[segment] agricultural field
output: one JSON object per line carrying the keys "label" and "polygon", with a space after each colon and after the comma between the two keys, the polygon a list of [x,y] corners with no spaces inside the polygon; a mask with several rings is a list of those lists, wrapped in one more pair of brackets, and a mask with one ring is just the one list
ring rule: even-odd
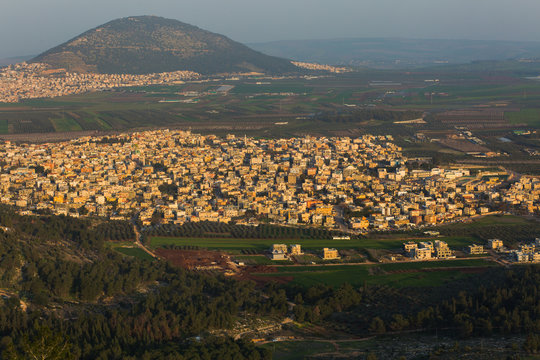
{"label": "agricultural field", "polygon": [[[465,106],[493,104],[495,100],[508,106],[500,108],[509,124],[526,123],[532,126],[538,125],[533,105],[540,96],[540,82],[517,78],[496,83],[484,81],[476,77],[465,77],[455,73],[437,77],[441,82],[433,86],[423,81],[441,73],[428,70],[406,75],[399,71],[361,70],[351,73],[313,78],[273,79],[249,78],[237,81],[221,80],[210,82],[189,82],[179,85],[157,85],[128,88],[48,99],[34,99],[15,104],[0,104],[0,133],[64,132],[97,130],[102,131],[117,131],[134,128],[190,126],[200,131],[211,129],[218,130],[216,123],[220,124],[224,131],[242,132],[247,134],[264,131],[265,136],[291,136],[302,132],[315,133],[326,131],[344,131],[357,128],[367,132],[374,131],[383,124],[377,123],[328,124],[320,121],[310,121],[313,114],[324,112],[334,113],[357,107],[383,108],[389,110],[409,109],[438,112],[459,109]],[[418,125],[396,125],[397,132],[416,130]],[[274,122],[288,122],[287,126],[275,127]],[[229,91],[220,91],[220,86],[233,86]],[[382,80],[402,85],[385,86]],[[424,93],[433,93],[442,94],[426,97]],[[456,75],[461,79],[458,85],[455,81]],[[8,131],[2,121],[8,121]],[[374,81],[378,81],[381,85],[374,86]]]}
{"label": "agricultural field", "polygon": [[135,257],[140,259],[153,261],[155,259],[143,250],[137,247],[115,247],[114,250],[125,255]]}
{"label": "agricultural field", "polygon": [[[313,336],[307,337],[310,333],[299,327],[296,331],[300,340],[288,340],[268,343],[261,346],[274,350],[273,359],[299,360],[304,359],[316,358],[322,354],[326,354],[328,358],[365,359],[370,354],[380,359],[393,359],[408,358],[412,355],[419,359],[433,357],[434,353],[439,359],[500,359],[514,356],[521,351],[515,347],[524,341],[524,337],[519,335],[509,336],[471,337],[457,341],[450,333],[441,332],[427,333],[415,333],[395,335],[387,335],[356,339],[350,339],[343,336],[330,336],[320,329],[313,329],[318,336],[316,340]],[[539,359],[533,355],[528,356],[520,353],[519,359]]]}
{"label": "agricultural field", "polygon": [[283,81],[276,84],[273,80],[272,82],[263,80],[258,83],[252,81],[243,83],[235,86],[231,91],[236,94],[245,94],[272,93],[295,93],[297,94],[310,93],[314,90],[307,82],[291,81]]}
{"label": "agricultural field", "polygon": [[0,134],[7,134],[9,132],[8,121],[4,119],[2,120],[0,120]]}
{"label": "agricultural field", "polygon": [[[158,85],[128,88],[48,99],[27,100],[17,104],[0,104],[0,139],[16,141],[56,141],[91,135],[113,135],[119,132],[159,128],[188,129],[201,134],[252,136],[258,138],[294,137],[307,135],[356,137],[364,134],[391,135],[407,157],[431,157],[435,165],[462,163],[485,165],[494,163],[523,174],[540,174],[540,160],[528,154],[525,149],[540,150],[540,144],[535,137],[513,136],[513,130],[532,130],[540,128],[539,104],[540,98],[540,81],[524,79],[521,64],[502,64],[487,74],[473,64],[465,67],[442,67],[419,69],[411,73],[393,70],[357,69],[352,73],[325,76],[272,79],[256,77],[237,80],[218,79],[207,82],[194,81],[178,85]],[[367,120],[354,115],[346,119],[332,116],[370,110],[402,111],[411,110],[422,113],[425,123],[406,124],[372,118]],[[467,128],[486,143],[480,146],[467,140],[452,140],[448,138],[458,136],[457,126]],[[466,149],[500,153],[500,158],[478,159],[466,154]],[[418,141],[415,137],[420,132],[427,136],[426,141]],[[510,138],[511,142],[498,141],[501,137]],[[453,118],[447,114],[463,114]],[[425,79],[437,79],[436,84]],[[502,77],[493,76],[501,71]]]}
{"label": "agricultural field", "polygon": [[436,239],[447,241],[450,247],[463,247],[479,241],[479,240],[469,236],[454,236],[434,238],[424,237],[403,237],[403,235],[396,234],[380,238],[373,238],[342,240],[314,239],[242,239],[220,238],[160,237],[150,237],[149,243],[151,248],[157,248],[167,246],[195,246],[211,250],[222,250],[232,252],[238,252],[242,250],[249,250],[264,251],[269,249],[274,243],[295,244],[300,244],[303,249],[316,251],[326,247],[330,247],[338,249],[375,249],[396,250],[402,248],[403,242],[410,241],[431,241]]}
{"label": "agricultural field", "polygon": [[132,241],[106,241],[105,244],[108,248],[125,255],[145,260],[155,260],[150,255],[138,247],[136,247]]}
{"label": "agricultural field", "polygon": [[275,273],[258,274],[262,277],[293,277],[292,283],[307,287],[319,284],[338,286],[344,283],[348,283],[354,286],[371,285],[385,285],[395,287],[431,287],[442,286],[447,282],[466,278],[479,272],[484,268],[497,265],[496,263],[482,259],[469,259],[465,260],[456,260],[421,262],[395,263],[376,265],[324,265],[302,266],[280,266]]}
{"label": "agricultural field", "polygon": [[264,346],[274,351],[273,359],[288,360],[306,359],[306,357],[318,355],[322,353],[333,353],[335,349],[331,342],[313,341],[296,341],[292,342],[281,342],[273,344],[268,344]]}
{"label": "agricultural field", "polygon": [[272,265],[281,264],[281,265],[285,264],[292,263],[291,261],[274,261],[264,255],[235,255],[234,258],[235,261],[244,262],[246,266],[247,265]]}
{"label": "agricultural field", "polygon": [[461,223],[449,225],[445,225],[438,227],[438,231],[443,235],[450,238],[472,237],[477,239],[480,244],[484,241],[491,238],[498,238],[504,241],[505,245],[510,247],[514,247],[520,242],[531,241],[540,236],[540,222],[516,216],[507,215],[503,216],[493,216],[485,217],[466,223]]}
{"label": "agricultural field", "polygon": [[510,123],[517,124],[522,124],[524,123],[535,128],[540,127],[540,109],[534,108],[530,108],[526,109],[521,109],[520,111],[512,112],[505,112],[505,117]]}

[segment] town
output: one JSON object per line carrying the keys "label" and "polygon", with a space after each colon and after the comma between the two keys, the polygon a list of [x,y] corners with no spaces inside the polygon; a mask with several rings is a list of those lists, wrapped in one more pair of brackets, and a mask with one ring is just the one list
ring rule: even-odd
{"label": "town", "polygon": [[[520,244],[517,249],[510,250],[504,246],[503,240],[497,239],[489,239],[486,246],[475,244],[468,245],[466,248],[462,249],[462,258],[466,257],[486,255],[491,255],[507,264],[510,263],[540,263],[540,238],[536,238],[534,242]],[[433,241],[422,241],[418,242],[410,241],[403,244],[403,254],[406,257],[398,260],[403,261],[411,260],[416,261],[457,259],[456,251],[450,248],[447,242],[440,240]],[[270,259],[275,261],[290,260],[295,260],[296,256],[304,255],[300,244],[294,244],[290,245],[290,249],[286,244],[273,244],[268,253]],[[322,260],[340,260],[339,250],[325,247],[319,253]],[[398,261],[397,252],[390,257],[390,261]],[[433,235],[433,232],[427,232],[427,235]],[[244,265],[244,263],[239,263],[239,265]]]}
{"label": "town", "polygon": [[0,102],[15,103],[24,99],[49,98],[117,88],[158,84],[170,84],[181,83],[185,80],[197,78],[201,75],[191,71],[181,71],[142,75],[118,74],[76,73],[71,73],[63,69],[51,69],[47,64],[33,63],[28,64],[23,62],[0,69]]}
{"label": "town", "polygon": [[229,135],[225,138],[194,134],[188,131],[157,130],[106,137],[87,137],[60,143],[30,144],[1,143],[0,202],[18,207],[25,214],[47,212],[75,216],[101,216],[113,219],[138,219],[143,226],[205,221],[245,224],[264,222],[292,226],[312,226],[358,233],[376,230],[402,229],[460,221],[476,216],[515,209],[532,214],[539,209],[540,181],[533,177],[521,176],[502,188],[503,179],[515,176],[507,173],[463,168],[448,168],[414,169],[415,159],[407,159],[392,141],[392,137],[366,135],[356,138],[322,138],[258,139]]}
{"label": "town", "polygon": [[[53,98],[63,96],[79,94],[130,87],[156,85],[163,84],[167,85],[182,84],[186,81],[193,80],[198,80],[202,78],[201,74],[191,71],[180,71],[146,74],[142,75],[126,74],[104,74],[89,72],[84,73],[70,72],[65,69],[52,69],[49,65],[42,63],[29,63],[24,62],[0,68],[0,103],[16,103],[26,99]],[[350,71],[345,68],[308,63],[293,62],[291,63],[299,68],[321,72],[340,73]],[[227,74],[231,80],[237,80],[243,76],[262,76],[263,74],[255,72],[237,74]],[[269,76],[272,80],[283,76]],[[310,78],[317,78],[313,74]],[[223,94],[229,90],[222,90]]]}

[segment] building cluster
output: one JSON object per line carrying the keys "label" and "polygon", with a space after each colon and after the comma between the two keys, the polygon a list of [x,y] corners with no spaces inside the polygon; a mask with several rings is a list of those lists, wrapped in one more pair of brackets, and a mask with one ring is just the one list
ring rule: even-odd
{"label": "building cluster", "polygon": [[348,226],[358,232],[380,229],[396,229],[455,221],[490,212],[490,208],[505,200],[533,211],[538,208],[540,181],[523,177],[509,189],[499,189],[500,181],[481,173],[472,177],[467,169],[410,170],[400,148],[391,142],[392,137],[364,135],[358,138],[324,138],[256,139],[231,135],[221,138],[211,135],[204,136],[185,131],[158,130],[98,138],[89,137],[51,144],[0,144],[0,202],[17,206],[26,213],[49,211],[56,214],[103,216],[118,219],[138,218],[145,226],[157,223],[179,224],[202,221],[249,223],[267,222],[286,225],[301,225],[344,229]]}
{"label": "building cluster", "polygon": [[536,238],[534,242],[527,244],[523,244],[519,245],[518,249],[511,252],[513,256],[513,261],[520,263],[536,263],[540,262],[540,238]]}
{"label": "building cluster", "polygon": [[320,64],[303,62],[299,62],[293,61],[292,64],[298,67],[310,70],[325,71],[331,72],[334,73],[339,73],[350,72],[351,70],[344,67],[337,67],[329,65]]}
{"label": "building cluster", "polygon": [[23,99],[40,98],[48,98],[123,87],[140,86],[169,83],[180,83],[184,80],[198,78],[199,74],[189,71],[181,71],[141,75],[119,74],[75,73],[68,72],[63,69],[50,69],[48,65],[39,63],[20,63],[15,65],[11,65],[0,69],[0,102],[18,102]]}
{"label": "building cluster", "polygon": [[333,248],[323,248],[323,254],[322,258],[325,260],[331,260],[340,259],[339,253],[337,249]]}
{"label": "building cluster", "polygon": [[[290,252],[286,244],[273,244],[270,250],[270,258],[273,260],[288,260],[292,256],[303,255],[301,245],[297,244],[290,246]],[[335,260],[340,259],[339,253],[337,249],[333,248],[323,248],[323,250],[321,258],[324,260]]]}
{"label": "building cluster", "polygon": [[301,250],[301,245],[297,244],[290,246],[290,251],[288,250],[288,246],[285,244],[273,244],[270,250],[271,260],[287,260],[290,256],[303,255],[302,248]]}
{"label": "building cluster", "polygon": [[403,244],[405,254],[411,258],[417,260],[428,260],[433,258],[440,259],[446,259],[454,257],[454,252],[451,250],[446,242],[439,240],[435,240],[434,242],[428,241],[418,243],[414,242],[408,242]]}
{"label": "building cluster", "polygon": [[474,244],[470,244],[472,245],[467,246],[466,252],[470,255],[478,255],[485,254],[486,252],[483,245]]}
{"label": "building cluster", "polygon": [[489,239],[488,242],[488,248],[495,251],[502,251],[504,247],[503,241],[499,239]]}
{"label": "building cluster", "polygon": [[519,206],[528,210],[528,212],[533,213],[540,211],[538,200],[540,196],[540,180],[535,177],[522,176],[518,181],[512,184],[509,190],[501,193],[500,196],[500,200],[505,203],[510,205]]}

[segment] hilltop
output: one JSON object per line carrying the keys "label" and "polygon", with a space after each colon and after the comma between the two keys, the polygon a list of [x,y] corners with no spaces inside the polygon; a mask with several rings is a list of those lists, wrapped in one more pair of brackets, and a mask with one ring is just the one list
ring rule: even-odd
{"label": "hilltop", "polygon": [[271,74],[293,72],[298,69],[285,59],[264,55],[228,38],[179,21],[155,16],[140,16],[116,19],[86,32],[33,58],[31,62],[44,62],[55,68],[62,68],[76,72],[93,72],[105,74],[145,74],[186,70],[204,74],[232,73],[237,72],[261,72]]}

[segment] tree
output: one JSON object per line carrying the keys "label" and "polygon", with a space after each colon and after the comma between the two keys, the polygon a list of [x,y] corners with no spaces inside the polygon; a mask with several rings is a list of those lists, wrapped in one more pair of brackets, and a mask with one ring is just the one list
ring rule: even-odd
{"label": "tree", "polygon": [[84,205],[83,206],[79,208],[79,214],[83,216],[87,215],[89,211],[88,210]]}
{"label": "tree", "polygon": [[373,353],[372,354],[371,352],[367,354],[366,359],[367,360],[377,360],[377,356]]}
{"label": "tree", "polygon": [[163,218],[163,213],[157,210],[155,210],[151,218],[151,223],[152,225],[156,225],[161,223]]}
{"label": "tree", "polygon": [[174,184],[160,184],[158,188],[160,192],[164,195],[174,196],[177,195],[178,191],[178,186]]}
{"label": "tree", "polygon": [[539,352],[540,350],[540,335],[530,333],[527,337],[522,348],[526,351],[531,354],[535,354]]}
{"label": "tree", "polygon": [[20,360],[67,360],[76,358],[72,352],[71,345],[66,337],[59,333],[53,333],[48,327],[40,327],[31,338],[26,334],[22,339],[18,350],[12,348],[7,354],[7,359]]}
{"label": "tree", "polygon": [[377,317],[374,317],[370,325],[369,330],[372,333],[381,334],[385,333],[386,329],[384,322],[381,318]]}

